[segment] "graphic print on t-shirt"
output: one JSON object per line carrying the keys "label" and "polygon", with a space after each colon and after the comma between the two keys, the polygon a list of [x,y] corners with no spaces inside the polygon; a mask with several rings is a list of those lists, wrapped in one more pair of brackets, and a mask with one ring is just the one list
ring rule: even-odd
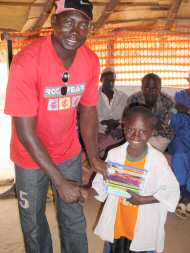
{"label": "graphic print on t-shirt", "polygon": [[48,111],[52,111],[67,110],[71,108],[75,108],[78,106],[80,99],[82,95],[85,90],[86,84],[80,84],[76,85],[70,85],[65,87],[67,87],[67,91],[65,95],[63,95],[61,94],[61,90],[62,86],[54,87],[56,86],[50,86],[45,88],[44,93],[44,97],[47,98],[48,103],[47,104],[47,109]]}

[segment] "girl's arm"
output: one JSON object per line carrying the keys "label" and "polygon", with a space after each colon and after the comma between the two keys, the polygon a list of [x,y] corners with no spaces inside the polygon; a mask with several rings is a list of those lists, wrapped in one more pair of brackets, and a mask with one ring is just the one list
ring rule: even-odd
{"label": "girl's arm", "polygon": [[138,194],[133,192],[133,191],[128,190],[129,194],[130,192],[131,198],[126,200],[129,201],[131,204],[136,205],[141,205],[148,204],[159,203],[159,201],[153,196],[142,196]]}

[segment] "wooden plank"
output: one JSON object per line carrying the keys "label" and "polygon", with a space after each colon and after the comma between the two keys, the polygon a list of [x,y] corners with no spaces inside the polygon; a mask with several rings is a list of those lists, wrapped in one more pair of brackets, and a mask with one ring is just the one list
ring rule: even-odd
{"label": "wooden plank", "polygon": [[51,12],[51,11],[53,7],[54,1],[52,0],[47,0],[47,1],[44,6],[43,10],[41,14],[37,20],[34,24],[29,30],[30,31],[35,31],[40,29],[43,25],[46,20]]}
{"label": "wooden plank", "polygon": [[[1,27],[0,28],[0,32],[1,36],[2,36],[1,32],[18,32],[16,31],[18,30],[9,28]],[[3,40],[2,38],[0,39]]]}
{"label": "wooden plank", "polygon": [[97,30],[103,26],[106,22],[110,15],[119,3],[119,0],[110,0],[106,5],[104,10],[103,10],[102,14],[94,25],[93,28],[95,30]]}
{"label": "wooden plank", "polygon": [[[163,7],[164,9],[167,8],[167,9],[171,6],[168,4],[161,4],[153,2],[148,1],[142,2],[135,2],[131,1],[127,1],[125,2],[119,2],[119,4],[118,5],[122,7],[150,7],[162,9]],[[93,1],[93,6],[104,6],[108,3],[106,1],[96,2],[98,1]]]}
{"label": "wooden plank", "polygon": [[158,17],[156,18],[146,18],[138,19],[140,18],[134,19],[125,20],[127,19],[120,20],[122,19],[119,20],[109,21],[105,24],[115,24],[124,23],[139,22],[147,22],[152,21],[165,20],[168,18],[164,17]]}
{"label": "wooden plank", "polygon": [[4,5],[9,6],[32,6],[30,5],[34,6],[38,6],[40,7],[46,4],[44,3],[40,3],[26,2],[6,2],[0,1],[0,6],[6,6]]}
{"label": "wooden plank", "polygon": [[174,0],[170,8],[168,15],[168,20],[166,25],[166,29],[169,30],[170,30],[177,16],[178,11],[183,0]]}

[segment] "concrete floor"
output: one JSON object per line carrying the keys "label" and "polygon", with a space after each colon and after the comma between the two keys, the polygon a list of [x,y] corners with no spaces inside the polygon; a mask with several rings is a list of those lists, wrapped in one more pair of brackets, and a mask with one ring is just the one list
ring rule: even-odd
{"label": "concrete floor", "polygon": [[[18,214],[17,203],[16,199],[12,198],[13,199],[0,200],[0,253],[23,253],[24,251],[21,229],[20,228]],[[182,220],[177,217],[173,214],[169,214],[166,229],[166,240],[165,249],[164,253],[190,253],[190,218],[186,220]],[[93,234],[93,227],[95,223],[100,205],[97,201],[92,198],[90,198],[85,205],[85,211],[87,219],[88,229],[89,249],[89,253],[103,253],[103,243],[98,237]],[[60,253],[59,244],[58,232],[53,202],[48,202],[47,207],[47,214],[52,234],[53,240],[54,253]]]}

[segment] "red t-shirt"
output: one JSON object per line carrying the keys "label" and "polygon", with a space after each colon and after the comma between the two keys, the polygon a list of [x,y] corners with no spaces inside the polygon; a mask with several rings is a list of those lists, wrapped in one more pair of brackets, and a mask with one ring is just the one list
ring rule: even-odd
{"label": "red t-shirt", "polygon": [[[18,117],[26,117],[37,116],[37,134],[44,145],[53,161],[58,164],[80,153],[81,148],[78,137],[76,123],[76,114],[78,102],[85,106],[96,106],[98,98],[99,62],[98,57],[88,48],[84,45],[77,50],[76,56],[71,66],[68,71],[70,75],[66,95],[61,95],[61,88],[64,84],[62,80],[63,74],[66,70],[53,47],[51,40],[51,36],[37,40],[14,57],[10,70],[5,109],[5,113]],[[17,164],[25,168],[29,168],[34,169],[39,167],[33,160],[19,140],[13,124],[13,130],[11,144],[11,159]]]}

